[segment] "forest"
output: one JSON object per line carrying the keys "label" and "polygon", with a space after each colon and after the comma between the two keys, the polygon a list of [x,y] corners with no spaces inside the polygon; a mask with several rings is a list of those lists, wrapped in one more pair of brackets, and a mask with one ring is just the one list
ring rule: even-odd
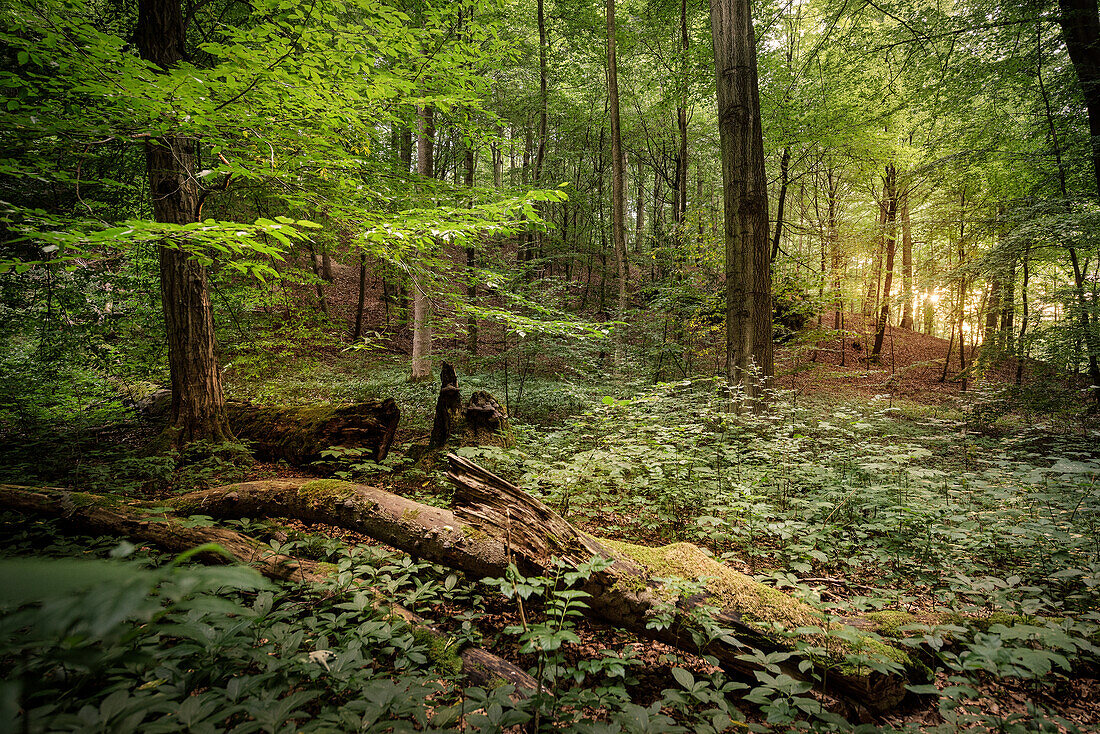
{"label": "forest", "polygon": [[0,710],[0,732],[580,732],[1100,732],[1100,11],[1095,0],[308,0],[6,0],[0,4]]}

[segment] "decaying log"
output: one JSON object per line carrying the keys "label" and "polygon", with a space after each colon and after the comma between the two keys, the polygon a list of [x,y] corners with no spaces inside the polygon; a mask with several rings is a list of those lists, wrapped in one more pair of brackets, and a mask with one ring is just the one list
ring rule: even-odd
{"label": "decaying log", "polygon": [[270,459],[282,459],[295,466],[307,465],[321,458],[321,451],[331,447],[367,449],[369,458],[378,462],[386,457],[396,432],[401,412],[393,399],[343,405],[324,405],[295,407],[279,406],[262,406],[240,403],[228,403],[227,408],[231,427],[238,439],[254,442],[257,454]]}
{"label": "decaying log", "polygon": [[[538,500],[473,463],[450,454],[450,478],[455,484],[455,511],[423,505],[373,487],[332,480],[285,479],[249,482],[191,493],[167,501],[180,513],[227,517],[286,516],[353,529],[416,556],[480,577],[502,577],[511,561],[526,575],[547,573],[555,558],[579,565],[598,555],[613,562],[604,570],[593,574],[582,588],[593,597],[588,602],[592,614],[635,633],[694,653],[701,652],[691,632],[704,616],[729,633],[707,642],[701,651],[716,658],[725,668],[748,672],[754,665],[739,658],[745,644],[766,652],[792,650],[796,640],[818,646],[824,651],[813,659],[816,686],[849,706],[849,715],[886,712],[896,707],[906,695],[906,682],[922,682],[927,671],[905,652],[860,629],[846,629],[845,639],[813,632],[811,628],[838,629],[813,607],[724,566],[699,548],[683,542],[657,549],[592,538],[580,532]],[[899,672],[882,674],[850,658],[854,654],[893,660]],[[786,670],[794,677],[805,677],[793,665]],[[793,640],[780,632],[779,627],[799,636]],[[650,626],[656,616],[668,624]]]}
{"label": "decaying log", "polygon": [[[507,553],[525,572],[545,573],[555,557],[577,565],[597,555],[614,562],[607,569],[592,576],[583,589],[591,595],[590,608],[597,616],[636,633],[692,652],[699,651],[691,632],[700,613],[711,616],[717,627],[732,631],[734,638],[714,639],[702,649],[727,668],[751,673],[753,665],[739,658],[745,645],[768,652],[792,650],[794,641],[775,631],[777,627],[791,632],[801,628],[821,628],[822,634],[808,633],[795,639],[816,644],[826,651],[822,660],[815,661],[815,670],[820,676],[819,689],[843,701],[853,715],[877,714],[895,709],[907,695],[906,683],[924,681],[928,671],[906,652],[858,629],[850,630],[855,642],[846,642],[824,633],[844,626],[829,622],[813,607],[724,566],[698,547],[684,542],[656,549],[594,538],[579,532],[550,508],[505,480],[461,457],[448,455],[450,470],[447,476],[455,486],[454,502],[456,518],[492,537],[507,539]],[[883,674],[845,659],[850,654],[884,657],[902,668],[899,674]],[[698,594],[685,598],[665,581],[671,577],[700,583]],[[659,614],[671,622],[660,629],[651,628],[649,622]],[[843,621],[857,628],[871,626],[854,619]],[[798,679],[806,676],[793,666],[787,672]]]}
{"label": "decaying log", "polygon": [[[740,658],[743,643],[764,651],[791,650],[794,642],[774,629],[837,628],[812,607],[718,563],[699,548],[685,543],[655,549],[597,540],[579,532],[542,503],[475,464],[451,455],[449,476],[456,486],[456,511],[423,505],[376,488],[330,480],[277,480],[239,484],[185,495],[174,500],[180,511],[218,516],[286,515],[356,530],[414,555],[481,577],[502,577],[511,561],[526,575],[548,572],[554,557],[580,564],[598,555],[613,561],[609,568],[592,576],[583,589],[591,595],[591,613],[644,637],[658,640],[691,652],[700,652],[690,632],[697,624],[697,616],[718,609],[713,621],[736,637],[713,640],[703,650],[731,669],[750,672],[754,666]],[[852,713],[881,713],[895,708],[906,695],[905,683],[923,680],[924,669],[905,652],[866,632],[850,630],[854,643],[823,634],[804,633],[799,640],[819,645],[827,651],[815,664],[820,688],[848,704]],[[904,672],[884,675],[844,658],[852,653],[892,659]],[[686,598],[662,579],[677,577],[698,582],[699,593]],[[648,625],[655,615],[665,615],[671,624],[659,630]],[[801,678],[803,674],[793,667],[787,672]]]}
{"label": "decaying log", "polygon": [[[180,553],[208,543],[215,543],[227,551],[233,558],[254,568],[269,579],[321,583],[333,572],[330,565],[273,552],[270,547],[244,534],[218,527],[188,527],[176,518],[152,514],[140,506],[128,505],[112,498],[63,490],[0,485],[0,507],[16,511],[57,518],[65,525],[79,532],[91,532],[126,537],[174,553]],[[521,668],[481,648],[466,647],[457,652],[463,674],[471,684],[491,687],[503,681],[514,686],[516,697],[527,697],[537,689],[537,681]],[[415,628],[447,643],[448,634],[410,610],[386,600],[380,605]],[[218,565],[233,562],[221,554],[205,553],[195,557],[205,563]]]}
{"label": "decaying log", "polygon": [[[231,429],[238,439],[254,443],[258,456],[276,460],[281,459],[294,466],[306,466],[320,458],[320,452],[329,447],[367,449],[369,458],[378,462],[386,457],[395,435],[401,412],[393,399],[340,405],[280,406],[260,406],[249,403],[231,402],[226,406]],[[131,403],[143,416],[155,419],[165,416],[171,404],[172,390],[160,388]]]}

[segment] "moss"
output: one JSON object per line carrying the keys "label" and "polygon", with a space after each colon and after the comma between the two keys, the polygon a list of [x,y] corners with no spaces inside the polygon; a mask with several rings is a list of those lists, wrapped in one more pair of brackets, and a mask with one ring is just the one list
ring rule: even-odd
{"label": "moss", "polygon": [[424,628],[414,628],[411,633],[417,643],[426,647],[429,659],[435,669],[443,674],[456,676],[462,673],[462,661],[457,652],[457,647],[446,637]]}
{"label": "moss", "polygon": [[468,540],[476,542],[482,542],[488,539],[489,535],[484,531],[469,525],[463,525],[460,530]]}
{"label": "moss", "polygon": [[[645,547],[619,541],[600,539],[601,543],[642,565],[655,577],[671,577],[705,582],[714,602],[741,615],[741,621],[766,636],[772,636],[776,624],[788,630],[808,627],[835,630],[842,626],[828,623],[823,614],[813,607],[777,589],[763,584],[722,564],[696,546],[686,543],[678,543],[656,548]],[[798,637],[836,651],[837,658],[850,653],[881,656],[911,668],[914,662],[904,651],[884,643],[872,636],[861,633],[853,643],[826,638],[822,633],[809,633]],[[642,580],[631,579],[628,583],[645,584]],[[854,673],[857,666],[848,666]]]}
{"label": "moss", "polygon": [[922,619],[913,614],[897,610],[882,610],[867,613],[863,616],[874,624],[874,631],[885,637],[894,638],[905,637],[905,633],[899,628],[912,624],[928,623],[928,620]]}
{"label": "moss", "polygon": [[415,521],[419,517],[420,511],[415,509],[408,508],[403,511],[401,516],[401,520],[408,522]]}
{"label": "moss", "polygon": [[313,499],[343,499],[349,497],[353,492],[355,485],[346,481],[335,479],[320,479],[308,482],[302,485],[298,490],[300,496]]}
{"label": "moss", "polygon": [[714,601],[741,614],[745,622],[765,633],[771,626],[778,623],[789,629],[811,626],[822,627],[825,623],[824,617],[814,608],[778,590],[760,583],[720,563],[696,546],[686,543],[677,543],[656,548],[645,547],[623,542],[600,539],[601,543],[641,564],[655,577],[677,577],[689,580],[706,581],[707,589],[713,596]]}

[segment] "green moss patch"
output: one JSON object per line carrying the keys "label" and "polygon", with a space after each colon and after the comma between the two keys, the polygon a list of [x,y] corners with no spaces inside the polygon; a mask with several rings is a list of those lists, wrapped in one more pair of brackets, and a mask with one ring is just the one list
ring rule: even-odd
{"label": "green moss patch", "polygon": [[[741,615],[741,621],[766,636],[772,635],[777,625],[788,630],[810,627],[825,630],[838,630],[842,625],[828,622],[823,614],[812,606],[778,590],[760,583],[751,578],[724,565],[696,546],[688,543],[679,543],[653,548],[613,540],[599,539],[602,544],[643,566],[656,578],[669,577],[704,582],[715,604]],[[840,658],[851,653],[882,657],[907,667],[914,665],[911,658],[903,651],[881,641],[872,635],[860,632],[852,643],[817,633],[799,635],[800,639],[820,645]],[[856,672],[856,666],[850,666],[852,672]]]}
{"label": "green moss patch", "polygon": [[423,628],[413,628],[412,633],[417,643],[426,647],[429,659],[436,670],[443,674],[456,676],[462,673],[462,661],[457,651],[457,645],[453,644],[445,637]]}

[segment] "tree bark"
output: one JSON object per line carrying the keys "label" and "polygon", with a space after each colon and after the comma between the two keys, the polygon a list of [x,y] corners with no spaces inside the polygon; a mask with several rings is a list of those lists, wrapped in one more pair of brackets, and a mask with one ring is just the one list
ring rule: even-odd
{"label": "tree bark", "polygon": [[[618,283],[617,318],[622,319],[626,307],[627,283],[628,278],[626,256],[625,223],[624,163],[622,150],[617,73],[615,0],[606,0],[607,77],[610,121],[612,170],[612,243],[615,253]],[[623,337],[617,328],[616,333],[616,365],[622,361]]]}
{"label": "tree bark", "polygon": [[[223,441],[233,439],[225,413],[221,374],[217,366],[213,312],[208,292],[206,267],[179,249],[162,244],[158,249],[161,299],[165,319],[169,366],[173,391],[170,426],[173,443],[184,444],[197,440]],[[181,136],[166,135],[145,142],[146,164],[154,218],[156,222],[182,225],[199,221],[202,191],[195,173],[197,141]],[[140,0],[134,39],[142,57],[164,70],[172,68],[185,58],[185,27],[179,0]]]}
{"label": "tree bark", "polygon": [[902,236],[902,268],[903,290],[903,310],[900,327],[904,329],[912,330],[914,325],[914,301],[912,255],[912,236],[909,206],[909,197],[911,189],[907,188],[902,194],[899,202]]}
{"label": "tree bark", "polygon": [[[216,553],[199,554],[196,559],[208,564],[223,565],[236,561],[249,565],[270,579],[303,582],[322,582],[333,573],[334,567],[315,561],[274,553],[270,546],[238,532],[218,527],[192,527],[171,516],[150,521],[150,513],[122,505],[110,499],[79,493],[0,485],[0,506],[10,510],[58,518],[64,525],[77,531],[114,535],[150,544],[172,553],[181,553],[205,544],[214,543],[226,550],[233,558]],[[516,687],[516,695],[527,697],[539,687],[537,681],[519,667],[481,648],[468,647],[457,653],[462,662],[462,673],[474,685],[489,686],[502,680]],[[412,626],[429,632],[447,642],[448,635],[408,609],[384,599],[379,599],[380,604]]]}
{"label": "tree bark", "polygon": [[[410,379],[416,381],[430,379],[432,374],[431,361],[432,336],[431,331],[431,302],[425,290],[426,283],[413,282],[413,320],[412,355]],[[420,109],[417,142],[417,173],[424,178],[433,178],[434,116],[434,112],[431,106],[425,106]]]}
{"label": "tree bark", "polygon": [[896,219],[898,204],[898,196],[896,170],[892,163],[886,166],[885,181],[886,206],[884,235],[886,248],[886,266],[881,305],[873,348],[871,354],[871,359],[877,362],[881,354],[884,336],[889,318],[890,301],[896,248]]}
{"label": "tree bark", "polygon": [[1090,146],[1094,177],[1098,193],[1100,193],[1100,14],[1096,0],[1059,0],[1060,22],[1070,58],[1081,86],[1086,108],[1091,137]]}
{"label": "tree bark", "polygon": [[751,3],[747,0],[710,0],[712,34],[714,46],[719,126],[725,208],[724,233],[726,260],[726,372],[731,384],[742,384],[748,397],[759,397],[759,386],[750,376],[755,369],[764,379],[773,373],[772,359],[770,259],[768,236],[767,198],[759,101],[755,38],[751,14]]}

